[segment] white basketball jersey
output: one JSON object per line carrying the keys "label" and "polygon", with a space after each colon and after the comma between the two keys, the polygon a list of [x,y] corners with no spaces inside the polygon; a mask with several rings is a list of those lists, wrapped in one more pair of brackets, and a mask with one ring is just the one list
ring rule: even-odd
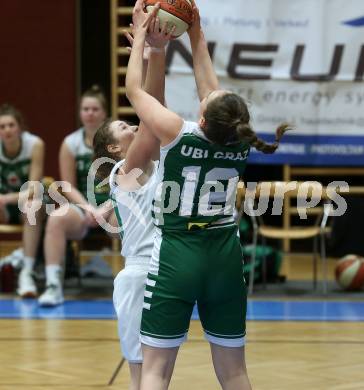
{"label": "white basketball jersey", "polygon": [[79,156],[88,155],[92,155],[93,151],[94,150],[87,145],[86,146],[85,139],[85,129],[81,128],[71,133],[65,137],[64,141],[75,158]]}
{"label": "white basketball jersey", "polygon": [[21,162],[25,160],[31,159],[31,157],[35,143],[41,139],[39,137],[27,131],[23,131],[21,134],[21,149],[19,153],[16,157],[12,158],[8,158],[4,153],[2,142],[0,140],[0,162],[5,163],[13,163],[13,164]]}
{"label": "white basketball jersey", "polygon": [[115,176],[117,171],[124,162],[124,160],[117,163],[112,170],[109,181],[110,185],[110,196],[115,206],[115,210],[119,224],[122,229],[122,247],[121,254],[127,258],[145,256],[150,257],[154,244],[154,225],[152,219],[152,202],[158,182],[157,172],[158,162],[154,162],[154,169],[147,183],[137,191],[131,192],[125,192],[121,191],[115,182]]}
{"label": "white basketball jersey", "polygon": [[0,140],[0,193],[18,192],[23,184],[29,180],[29,176],[31,164],[33,149],[35,145],[40,139],[39,137],[24,130],[21,134],[21,148],[17,156],[10,158],[6,156],[2,142]]}

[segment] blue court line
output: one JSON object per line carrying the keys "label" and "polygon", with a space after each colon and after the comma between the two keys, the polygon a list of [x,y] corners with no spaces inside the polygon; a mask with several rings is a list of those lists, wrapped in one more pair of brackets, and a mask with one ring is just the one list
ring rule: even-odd
{"label": "blue court line", "polygon": [[248,304],[248,319],[259,321],[364,321],[364,302],[342,301],[250,301]]}
{"label": "blue court line", "polygon": [[0,300],[0,318],[15,318],[38,319],[115,319],[116,317],[112,302],[111,300],[73,300],[65,301],[64,304],[54,307],[40,307],[35,299],[22,300],[20,299],[8,299],[6,300]]}
{"label": "blue court line", "polygon": [[[258,301],[252,300],[248,302],[248,308],[247,319],[257,321],[364,321],[364,301],[292,301],[288,300],[276,301]],[[52,308],[45,308],[39,307],[36,300],[2,299],[0,302],[0,318],[29,319],[114,319],[116,318],[113,306],[111,300],[70,300],[59,306]],[[195,306],[193,313],[192,319],[198,319],[198,314]]]}

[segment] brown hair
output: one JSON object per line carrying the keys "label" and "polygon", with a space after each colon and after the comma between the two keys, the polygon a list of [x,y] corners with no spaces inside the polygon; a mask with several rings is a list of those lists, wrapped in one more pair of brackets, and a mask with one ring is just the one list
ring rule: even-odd
{"label": "brown hair", "polygon": [[[93,148],[94,152],[93,159],[94,161],[100,158],[105,157],[114,160],[114,163],[110,162],[105,162],[97,169],[96,176],[100,179],[104,179],[109,176],[113,167],[116,162],[120,161],[120,154],[117,152],[110,152],[107,146],[112,145],[117,143],[110,129],[110,124],[114,121],[110,118],[103,123],[101,127],[97,130],[93,139]],[[125,121],[124,122],[131,126],[133,125],[131,122]]]}
{"label": "brown hair", "polygon": [[97,85],[93,85],[93,86],[85,91],[81,96],[80,103],[83,99],[88,97],[92,98],[96,98],[100,103],[105,113],[108,113],[108,107],[107,100],[104,93],[101,88]]}
{"label": "brown hair", "polygon": [[9,104],[4,104],[0,106],[0,116],[12,116],[17,122],[21,130],[25,130],[26,127],[25,122],[23,116],[20,111],[13,106]]}
{"label": "brown hair", "polygon": [[[105,157],[112,159],[116,162],[120,160],[120,157],[118,153],[113,153],[108,151],[108,145],[116,144],[116,142],[110,129],[110,125],[112,121],[109,117],[96,132],[93,139],[93,148],[94,152],[93,159],[94,161],[100,158]],[[99,179],[103,179],[109,176],[114,165],[114,163],[110,162],[105,162],[97,169],[96,175]]]}
{"label": "brown hair", "polygon": [[275,152],[284,133],[292,127],[286,123],[281,124],[276,130],[276,136],[274,144],[269,144],[259,138],[250,125],[250,115],[245,101],[238,95],[234,93],[228,93],[217,97],[208,103],[204,115],[207,125],[202,129],[209,140],[219,145],[224,146],[239,142],[243,142],[255,147],[257,150],[267,154]]}

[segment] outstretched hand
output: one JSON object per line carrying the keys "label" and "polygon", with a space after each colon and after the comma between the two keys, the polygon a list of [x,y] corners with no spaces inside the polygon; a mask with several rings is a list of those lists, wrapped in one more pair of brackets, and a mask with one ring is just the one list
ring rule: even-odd
{"label": "outstretched hand", "polygon": [[133,26],[132,30],[134,37],[137,31],[142,31],[146,32],[152,20],[155,18],[160,7],[160,3],[159,2],[154,5],[152,11],[148,13],[144,11],[144,0],[137,0],[135,6],[134,5],[132,16]]}
{"label": "outstretched hand", "polygon": [[[168,27],[167,23],[162,24],[164,25],[160,29],[160,21],[158,17],[151,20],[145,44],[143,55],[143,60],[149,60],[151,51],[155,48],[163,50],[167,44],[172,38],[176,28],[174,25],[168,32]],[[125,37],[129,40],[130,47],[127,48],[130,54],[134,41],[133,34],[125,30],[123,32]],[[130,26],[132,31],[134,27],[132,23]]]}
{"label": "outstretched hand", "polygon": [[191,3],[193,15],[193,21],[187,31],[189,35],[190,36],[195,33],[199,33],[201,29],[201,23],[199,10],[194,0],[191,0]]}
{"label": "outstretched hand", "polygon": [[[149,61],[151,50],[152,49],[146,39],[144,46],[143,57],[144,62],[145,61]],[[125,30],[123,31],[124,35],[129,42],[130,46],[129,46],[125,49],[127,49],[130,55],[131,52],[131,48],[133,47],[134,39],[132,35],[132,34]],[[130,26],[132,27],[133,25],[131,24]]]}
{"label": "outstretched hand", "polygon": [[132,16],[132,21],[133,27],[137,28],[144,23],[148,15],[144,10],[144,0],[137,0],[133,9]]}
{"label": "outstretched hand", "polygon": [[[130,55],[134,41],[133,34],[125,30],[122,32],[129,42],[130,46],[126,47]],[[148,61],[150,56],[150,47],[146,40],[143,53],[143,60]],[[131,29],[133,29],[133,25],[131,23]]]}
{"label": "outstretched hand", "polygon": [[170,40],[171,40],[176,29],[176,26],[172,26],[174,27],[168,31],[168,26],[167,22],[163,23],[162,28],[160,25],[160,19],[157,17],[152,19],[149,27],[148,34],[146,38],[147,41],[152,48],[159,48],[161,49],[165,47]]}

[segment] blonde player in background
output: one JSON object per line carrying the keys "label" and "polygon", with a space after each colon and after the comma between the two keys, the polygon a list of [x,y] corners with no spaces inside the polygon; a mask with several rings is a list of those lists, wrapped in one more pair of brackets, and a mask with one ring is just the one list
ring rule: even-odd
{"label": "blonde player in background", "polygon": [[[46,267],[46,288],[38,300],[40,306],[50,307],[62,304],[64,300],[63,291],[63,265],[67,240],[80,240],[84,238],[90,229],[98,226],[98,220],[102,217],[115,226],[117,224],[115,215],[109,205],[104,205],[109,196],[109,187],[105,186],[99,189],[95,186],[94,191],[88,193],[87,178],[93,156],[93,139],[97,130],[105,121],[107,114],[107,101],[99,86],[94,86],[83,93],[81,97],[79,111],[82,127],[68,135],[62,143],[59,154],[59,160],[61,180],[69,184],[69,188],[63,190],[68,202],[52,212],[49,216],[46,225],[44,243],[44,248]],[[89,203],[90,198],[95,198],[97,206]]]}
{"label": "blonde player in background", "polygon": [[[98,168],[98,177],[103,178],[109,176],[110,192],[121,230],[122,254],[125,259],[125,268],[115,277],[113,298],[115,310],[118,318],[118,328],[122,353],[129,364],[131,381],[130,390],[136,390],[140,388],[142,357],[140,338],[140,326],[144,297],[145,286],[154,242],[154,227],[151,214],[152,202],[157,184],[157,163],[150,160],[145,164],[144,173],[139,179],[143,185],[139,190],[124,192],[118,188],[118,174],[123,164],[126,153],[135,136],[136,126],[131,126],[123,121],[108,121],[96,133],[94,140],[94,160],[107,157],[109,160]],[[172,34],[166,32],[166,25],[159,29],[159,22],[157,19],[151,28],[148,40],[149,44],[144,51],[144,58],[148,59],[145,86],[146,91],[156,97],[159,101],[164,102],[164,90],[165,46]],[[142,122],[139,127],[139,131],[144,134],[143,142],[152,144],[159,158],[159,143],[144,130]],[[110,162],[114,160],[119,161],[114,165]],[[131,42],[133,38],[127,36]]]}

